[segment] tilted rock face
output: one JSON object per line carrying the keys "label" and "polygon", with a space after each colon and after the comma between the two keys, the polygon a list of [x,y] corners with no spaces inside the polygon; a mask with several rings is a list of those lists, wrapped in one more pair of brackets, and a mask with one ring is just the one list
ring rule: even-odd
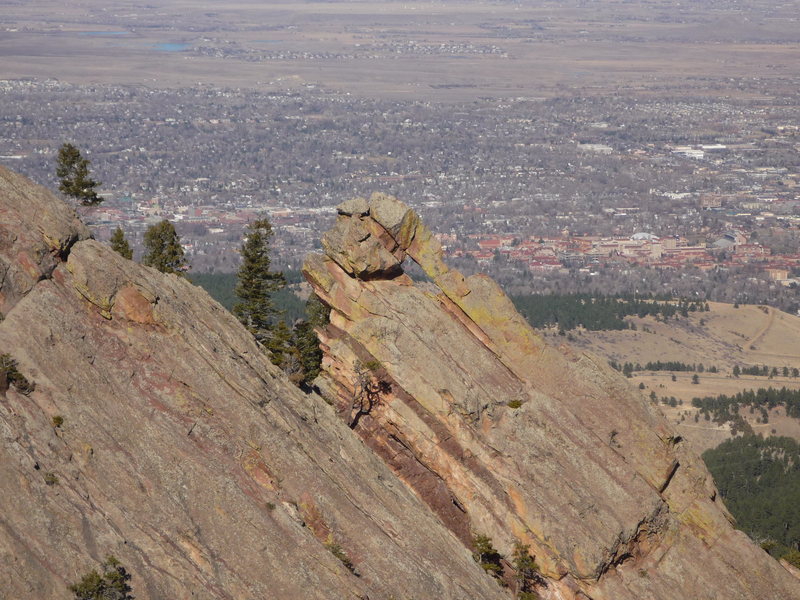
{"label": "tilted rock face", "polygon": [[[344,599],[505,598],[509,597],[474,563],[469,552],[416,495],[345,425],[319,396],[302,394],[277,370],[237,321],[201,290],[182,279],[131,263],[92,239],[64,204],[28,181],[0,167],[0,253],[4,320],[0,324],[0,349],[17,359],[19,371],[37,386],[28,397],[12,387],[0,395],[0,600],[68,598],[67,587],[113,553],[132,574],[136,599]],[[326,542],[338,543],[355,565],[355,576],[326,548]],[[52,424],[56,415],[64,419],[60,428]]]}
{"label": "tilted rock face", "polygon": [[0,279],[0,313],[5,314],[40,280],[49,276],[73,243],[89,238],[89,231],[78,219],[75,211],[62,202],[54,203],[52,196],[45,188],[34,186],[24,177],[3,168],[0,178],[0,196],[10,201],[0,206]]}
{"label": "tilted rock face", "polygon": [[[525,322],[499,287],[485,275],[466,277],[444,265],[440,245],[414,212],[395,198],[379,195],[342,204],[336,226],[323,240],[324,255],[310,255],[303,270],[318,296],[332,308],[330,324],[320,334],[325,354],[319,385],[346,421],[466,545],[474,533],[488,534],[508,557],[515,539],[529,544],[548,581],[539,591],[543,598],[611,600],[674,599],[800,599],[800,581],[735,529],[703,464],[651,405],[600,359],[547,345]],[[400,268],[406,255],[418,263],[433,283],[415,284]]]}

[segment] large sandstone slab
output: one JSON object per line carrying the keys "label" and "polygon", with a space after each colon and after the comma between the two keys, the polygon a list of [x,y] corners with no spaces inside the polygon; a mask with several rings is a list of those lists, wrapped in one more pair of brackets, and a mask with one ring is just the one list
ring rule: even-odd
{"label": "large sandstone slab", "polygon": [[[30,397],[10,388],[0,396],[0,599],[66,599],[68,586],[113,553],[130,570],[136,599],[269,599],[508,598],[481,570],[461,542],[397,476],[361,441],[319,396],[304,394],[290,384],[234,318],[203,291],[183,279],[134,264],[87,237],[86,231],[60,202],[22,178],[0,170],[0,228],[15,240],[0,253],[15,281],[4,285],[7,312],[0,326],[0,351],[12,353],[24,375],[37,383]],[[355,575],[328,550],[330,543],[338,544],[354,563]],[[30,255],[39,271],[20,283]],[[64,420],[55,428],[54,416]]]}
{"label": "large sandstone slab", "polygon": [[[417,285],[395,271],[389,278],[344,267],[339,257],[359,252],[348,236],[326,234],[325,255],[309,256],[303,271],[319,297],[332,308],[330,325],[320,333],[325,356],[318,384],[343,417],[466,545],[475,533],[488,534],[507,556],[516,540],[530,545],[548,581],[538,590],[545,598],[592,598],[596,600],[634,600],[799,598],[800,582],[742,534],[735,532],[705,467],[650,403],[598,358],[550,346],[529,327],[497,284],[483,275],[467,277],[445,265],[439,242],[408,206],[386,195],[374,195],[367,205],[360,199],[357,209],[341,210],[334,232],[354,227],[370,234],[371,243],[381,242],[388,253],[416,261],[434,284]],[[358,383],[367,377],[380,391],[365,410]]]}

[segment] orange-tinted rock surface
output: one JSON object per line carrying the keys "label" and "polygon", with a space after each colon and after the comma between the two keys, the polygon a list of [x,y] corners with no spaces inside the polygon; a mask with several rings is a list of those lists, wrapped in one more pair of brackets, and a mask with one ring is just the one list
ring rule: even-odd
{"label": "orange-tinted rock surface", "polygon": [[[348,427],[319,396],[303,394],[282,375],[239,323],[205,293],[185,280],[132,263],[92,239],[67,205],[23,178],[0,167],[0,259],[3,320],[0,324],[0,353],[11,353],[21,373],[37,385],[28,396],[12,386],[0,394],[0,600],[46,600],[72,597],[67,588],[113,553],[130,572],[137,600],[160,599],[468,599],[509,597],[474,562],[468,549]],[[354,574],[328,549],[336,543],[354,564]]]}
{"label": "orange-tinted rock surface", "polygon": [[[678,437],[658,412],[600,359],[547,345],[525,322],[499,287],[485,275],[466,277],[444,265],[440,245],[414,212],[395,198],[377,194],[368,201],[360,199],[343,204],[335,228],[322,239],[325,253],[308,257],[303,271],[319,297],[332,308],[330,323],[320,334],[324,352],[323,371],[317,382],[343,418],[456,535],[468,544],[473,533],[487,534],[508,557],[516,540],[530,545],[547,581],[538,591],[545,599],[591,598],[595,600],[800,599],[800,581],[734,528],[704,465]],[[431,282],[413,283],[400,266],[407,256],[417,262]]]}

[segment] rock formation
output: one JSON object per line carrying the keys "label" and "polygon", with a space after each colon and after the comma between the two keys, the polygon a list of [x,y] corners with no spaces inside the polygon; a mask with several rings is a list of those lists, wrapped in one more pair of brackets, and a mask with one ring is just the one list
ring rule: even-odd
{"label": "rock formation", "polygon": [[[12,385],[0,392],[0,600],[70,598],[67,588],[113,553],[131,573],[136,599],[343,599],[508,598],[507,594],[482,572],[465,546],[393,472],[375,456],[319,396],[302,394],[276,369],[240,324],[208,295],[185,280],[132,263],[94,240],[67,205],[22,177],[0,167],[0,353],[11,354],[21,374],[36,385],[28,396]],[[352,562],[354,574],[332,551]]]}
{"label": "rock formation", "polygon": [[[499,599],[512,597],[476,565],[469,551],[473,534],[487,534],[507,557],[516,540],[530,545],[544,576],[538,591],[546,599],[798,599],[800,581],[734,529],[705,468],[655,410],[600,360],[548,345],[528,327],[499,288],[486,276],[465,277],[444,265],[438,243],[412,210],[387,195],[345,202],[335,228],[323,238],[324,255],[310,256],[305,271],[320,297],[332,307],[331,323],[321,334],[326,355],[319,383],[328,400],[298,391],[277,369],[238,322],[200,289],[181,279],[129,262],[95,240],[68,206],[23,178],[0,167],[0,349],[34,388],[0,375],[0,600],[67,598],[69,585],[113,554],[129,569],[136,599]],[[407,257],[417,262],[431,281],[415,284],[401,268]]]}
{"label": "rock formation", "polygon": [[[320,334],[325,355],[318,384],[344,420],[467,546],[475,533],[487,534],[507,557],[516,540],[530,545],[546,581],[537,590],[543,598],[610,600],[740,599],[800,599],[800,582],[734,527],[703,464],[652,406],[598,358],[546,344],[515,311],[511,302],[492,280],[482,275],[467,277],[443,264],[441,247],[413,210],[392,197],[379,194],[341,204],[336,225],[323,238],[324,253],[308,257],[303,271],[319,297],[332,308],[330,323]],[[416,284],[401,268],[406,257],[416,262],[430,281]]]}

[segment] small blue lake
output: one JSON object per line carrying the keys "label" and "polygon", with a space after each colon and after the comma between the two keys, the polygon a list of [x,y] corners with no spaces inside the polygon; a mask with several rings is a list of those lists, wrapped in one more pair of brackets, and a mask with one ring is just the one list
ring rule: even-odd
{"label": "small blue lake", "polygon": [[156,50],[166,52],[178,52],[183,51],[190,47],[190,44],[186,43],[160,43],[152,45]]}

